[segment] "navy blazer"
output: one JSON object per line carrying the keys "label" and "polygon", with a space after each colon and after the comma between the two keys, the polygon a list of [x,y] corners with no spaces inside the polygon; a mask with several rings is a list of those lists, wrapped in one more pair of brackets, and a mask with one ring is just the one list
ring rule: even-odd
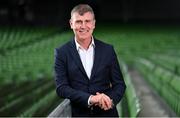
{"label": "navy blazer", "polygon": [[119,65],[116,54],[112,46],[96,39],[94,39],[95,47],[94,63],[93,66],[90,79],[88,77],[84,69],[77,50],[76,47],[74,39],[73,39],[62,46],[58,48],[55,49],[55,78],[56,88],[57,94],[61,97],[70,99],[71,103],[72,111],[72,116],[118,116],[118,114],[115,106],[113,109],[105,111],[99,108],[98,106],[89,108],[88,103],[88,99],[92,94],[94,95],[97,93],[95,92],[104,93],[107,95],[113,100],[114,106],[121,100],[125,91],[126,86],[124,82],[123,78]]}

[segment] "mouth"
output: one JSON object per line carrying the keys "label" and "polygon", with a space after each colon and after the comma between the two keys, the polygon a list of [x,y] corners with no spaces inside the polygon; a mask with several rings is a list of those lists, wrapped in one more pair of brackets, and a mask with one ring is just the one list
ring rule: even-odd
{"label": "mouth", "polygon": [[80,33],[84,34],[90,32],[87,30],[79,30]]}

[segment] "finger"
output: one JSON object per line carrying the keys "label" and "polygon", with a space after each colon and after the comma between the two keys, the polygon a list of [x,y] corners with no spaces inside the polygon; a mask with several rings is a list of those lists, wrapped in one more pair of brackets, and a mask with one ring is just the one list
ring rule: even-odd
{"label": "finger", "polygon": [[102,94],[101,105],[102,105],[101,108],[105,110],[108,110],[110,107],[110,103],[108,103],[109,101],[108,100],[108,96],[107,98],[105,94]]}
{"label": "finger", "polygon": [[101,103],[101,109],[107,109],[106,103],[104,102],[106,102],[104,98],[102,96]]}
{"label": "finger", "polygon": [[101,102],[102,96],[102,94],[97,94],[99,95],[95,95],[93,96],[94,104],[98,104],[98,106]]}
{"label": "finger", "polygon": [[103,108],[103,101],[102,100],[103,94],[100,94],[96,93],[99,94],[95,96],[98,96],[98,105],[102,110]]}
{"label": "finger", "polygon": [[112,102],[110,98],[106,95],[104,93],[103,98],[106,106],[109,110],[112,106]]}
{"label": "finger", "polygon": [[94,104],[99,104],[99,102],[101,98],[101,96],[99,95],[93,95],[90,100],[91,103]]}
{"label": "finger", "polygon": [[101,93],[97,92],[96,91],[96,95],[99,95]]}
{"label": "finger", "polygon": [[110,109],[108,105],[107,106],[107,101],[104,99],[102,99],[103,105],[105,105],[101,107],[105,110],[106,110]]}
{"label": "finger", "polygon": [[97,106],[100,104],[96,103],[93,105]]}

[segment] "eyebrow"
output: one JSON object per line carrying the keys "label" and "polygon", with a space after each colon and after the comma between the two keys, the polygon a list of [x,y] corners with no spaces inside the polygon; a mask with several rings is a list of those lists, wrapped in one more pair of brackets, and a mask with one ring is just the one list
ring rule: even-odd
{"label": "eyebrow", "polygon": [[[92,21],[92,19],[87,19],[84,21]],[[76,20],[76,22],[79,22],[83,20],[81,20]]]}
{"label": "eyebrow", "polygon": [[74,22],[82,22],[82,20],[77,20]]}

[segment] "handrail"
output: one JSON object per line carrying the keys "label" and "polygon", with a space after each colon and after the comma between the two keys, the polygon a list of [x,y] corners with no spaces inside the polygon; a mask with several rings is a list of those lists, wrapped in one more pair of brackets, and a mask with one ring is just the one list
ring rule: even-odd
{"label": "handrail", "polygon": [[50,113],[48,117],[71,117],[71,111],[70,100],[68,99],[63,100],[60,104],[61,105],[59,105]]}

